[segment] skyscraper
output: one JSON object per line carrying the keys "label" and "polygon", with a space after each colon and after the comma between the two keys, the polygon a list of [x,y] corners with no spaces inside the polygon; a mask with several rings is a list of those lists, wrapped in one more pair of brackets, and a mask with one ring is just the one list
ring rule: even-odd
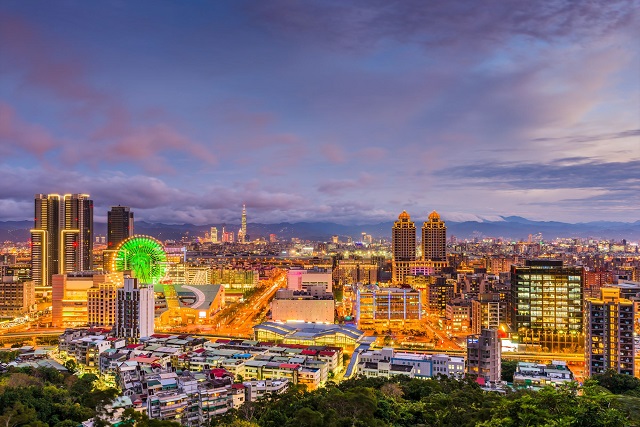
{"label": "skyscraper", "polygon": [[60,196],[56,194],[35,194],[34,227],[31,231],[31,256],[32,278],[35,284],[37,295],[42,296],[50,290],[52,275],[58,273],[59,255],[59,242],[60,226],[62,219],[60,216]]}
{"label": "skyscraper", "polygon": [[446,261],[446,226],[443,220],[442,222],[439,215],[435,210],[428,216],[428,221],[424,222],[422,229],[422,255],[424,260],[441,261]]}
{"label": "skyscraper", "polygon": [[564,267],[562,261],[550,260],[528,260],[524,267],[512,266],[511,272],[512,326],[514,337],[518,343],[538,346],[544,351],[558,351],[568,348],[582,348],[584,344],[583,327],[583,308],[582,304],[583,286],[583,271],[581,267]]}
{"label": "skyscraper", "polygon": [[114,206],[108,213],[107,236],[108,238],[107,249],[116,249],[120,243],[134,234],[134,214],[129,207],[119,206]]}
{"label": "skyscraper", "polygon": [[92,270],[93,262],[93,201],[89,199],[90,196],[86,194],[68,194],[64,196],[64,220],[61,230],[61,251],[60,258],[62,262],[59,269],[59,274],[64,274],[65,272],[86,271]]}
{"label": "skyscraper", "polygon": [[219,242],[218,237],[218,232],[217,227],[211,227],[210,230],[210,237],[211,243],[217,243]]}
{"label": "skyscraper", "polygon": [[620,288],[605,287],[600,290],[602,296],[598,299],[592,297],[585,300],[585,356],[586,376],[603,373],[610,369],[623,374],[634,375],[635,353],[634,327],[635,315],[634,302],[621,297]]}
{"label": "skyscraper", "polygon": [[410,262],[416,260],[416,228],[414,222],[412,222],[409,214],[404,210],[399,216],[392,229],[392,279],[394,283],[402,283],[406,275],[410,273]]}
{"label": "skyscraper", "polygon": [[242,214],[241,221],[241,229],[239,230],[238,237],[238,242],[240,243],[244,243],[248,242],[247,229],[246,206],[243,204]]}
{"label": "skyscraper", "polygon": [[93,230],[93,201],[85,194],[69,194],[62,196],[55,194],[36,194],[35,198],[34,221],[34,227],[31,231],[32,274],[38,296],[45,296],[51,289],[51,278],[53,274],[62,274],[69,272],[92,270]]}

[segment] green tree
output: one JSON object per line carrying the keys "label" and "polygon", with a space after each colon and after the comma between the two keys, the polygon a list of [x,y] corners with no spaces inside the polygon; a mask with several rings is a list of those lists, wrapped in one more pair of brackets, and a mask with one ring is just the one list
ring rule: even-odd
{"label": "green tree", "polygon": [[502,359],[501,364],[501,380],[511,383],[513,382],[513,378],[516,371],[518,362],[514,360],[510,360]]}
{"label": "green tree", "polygon": [[73,374],[75,373],[77,369],[77,365],[76,362],[71,359],[69,359],[64,363],[64,367],[69,371],[69,373]]}

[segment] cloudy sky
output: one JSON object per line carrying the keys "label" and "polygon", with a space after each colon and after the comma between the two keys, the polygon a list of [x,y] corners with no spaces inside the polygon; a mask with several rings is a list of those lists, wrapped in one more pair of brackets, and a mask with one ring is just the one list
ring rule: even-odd
{"label": "cloudy sky", "polygon": [[247,203],[250,222],[325,220],[344,223],[363,223],[394,219],[404,208],[419,220],[435,209],[451,220],[517,215],[532,219],[577,222],[596,220],[640,221],[640,0],[562,1],[374,1],[90,1],[4,0],[0,7],[0,220],[31,219],[34,193],[84,192],[94,196],[97,220],[103,220],[110,204],[130,205],[140,220],[195,223],[238,222],[242,203]]}

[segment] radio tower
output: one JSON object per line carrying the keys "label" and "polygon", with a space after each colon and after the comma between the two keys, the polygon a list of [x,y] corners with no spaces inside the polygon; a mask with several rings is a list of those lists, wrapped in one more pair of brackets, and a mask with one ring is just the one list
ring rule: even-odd
{"label": "radio tower", "polygon": [[246,243],[247,230],[246,229],[247,224],[246,221],[246,207],[244,203],[243,206],[242,212],[241,227],[241,240],[240,238],[241,243]]}

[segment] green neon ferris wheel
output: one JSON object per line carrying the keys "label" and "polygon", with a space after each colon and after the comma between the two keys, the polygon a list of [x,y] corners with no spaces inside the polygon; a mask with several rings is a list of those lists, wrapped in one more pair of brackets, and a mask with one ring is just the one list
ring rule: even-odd
{"label": "green neon ferris wheel", "polygon": [[157,240],[149,236],[136,235],[129,238],[123,241],[116,250],[116,254],[113,260],[112,271],[131,271],[133,276],[138,279],[140,283],[149,284],[156,284],[164,277],[167,269],[167,258],[162,244]]}

